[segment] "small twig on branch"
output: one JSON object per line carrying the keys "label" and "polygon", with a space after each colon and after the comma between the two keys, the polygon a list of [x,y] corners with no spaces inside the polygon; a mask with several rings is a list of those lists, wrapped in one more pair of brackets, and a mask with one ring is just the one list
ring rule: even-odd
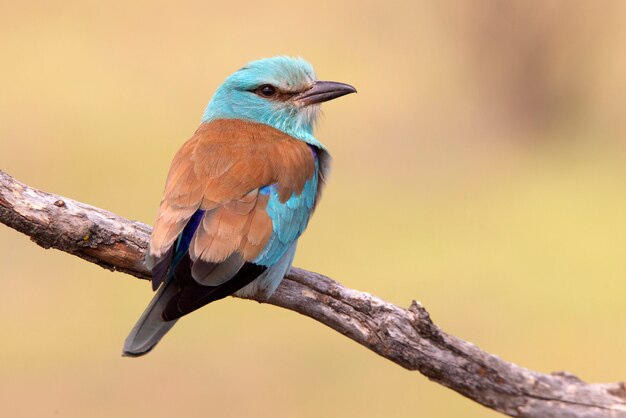
{"label": "small twig on branch", "polygon": [[[426,309],[414,301],[407,310],[369,294],[346,288],[328,277],[294,267],[270,300],[254,299],[295,311],[319,321],[382,356],[409,370],[417,370],[429,378],[487,407],[514,417],[554,418],[577,417],[626,417],[626,383],[588,384],[568,373],[541,374],[507,362],[443,331],[433,323]],[[0,222],[27,235],[42,247],[59,249],[111,270],[116,270],[146,279],[151,274],[142,263],[151,228],[145,224],[128,220],[109,212],[69,199],[34,189],[19,182],[0,170]]]}

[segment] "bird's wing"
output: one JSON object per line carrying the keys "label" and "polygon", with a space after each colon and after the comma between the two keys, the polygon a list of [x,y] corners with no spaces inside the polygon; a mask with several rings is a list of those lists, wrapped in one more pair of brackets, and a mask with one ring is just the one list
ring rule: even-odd
{"label": "bird's wing", "polygon": [[153,287],[157,287],[166,276],[173,261],[182,256],[180,244],[188,244],[188,255],[191,262],[191,275],[199,285],[217,286],[233,278],[246,262],[253,261],[262,250],[272,234],[272,221],[266,210],[268,195],[259,191],[270,185],[276,186],[281,201],[285,202],[293,195],[300,195],[307,181],[315,175],[316,167],[314,155],[308,145],[266,125],[239,120],[216,120],[202,125],[189,141],[185,143],[175,156],[169,172],[164,193],[150,241],[148,263],[153,271]]}

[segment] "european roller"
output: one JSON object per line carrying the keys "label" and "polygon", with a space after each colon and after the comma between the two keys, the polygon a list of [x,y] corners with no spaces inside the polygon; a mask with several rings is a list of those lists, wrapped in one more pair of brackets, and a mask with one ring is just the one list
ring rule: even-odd
{"label": "european roller", "polygon": [[122,354],[129,356],[140,356],[150,351],[181,317],[207,304],[233,294],[241,296],[259,295],[269,297],[277,288],[292,264],[298,240],[305,229],[320,196],[331,160],[326,149],[312,133],[322,103],[357,91],[348,84],[317,80],[312,66],[302,59],[281,56],[252,62],[229,76],[217,90],[207,106],[198,129],[176,154],[171,165],[149,244],[146,263],[152,272],[152,286],[157,292],[126,339]]}

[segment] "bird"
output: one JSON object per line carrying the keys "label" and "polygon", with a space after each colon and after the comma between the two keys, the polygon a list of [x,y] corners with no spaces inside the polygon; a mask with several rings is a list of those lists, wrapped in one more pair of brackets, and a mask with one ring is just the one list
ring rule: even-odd
{"label": "bird", "polygon": [[226,78],[209,101],[198,128],[176,153],[169,169],[164,192],[149,241],[145,261],[152,274],[152,288],[156,293],[126,339],[123,348],[123,356],[137,357],[149,353],[181,317],[228,295],[270,297],[291,268],[298,240],[304,231],[317,204],[328,175],[331,158],[326,148],[314,135],[314,126],[319,116],[321,103],[356,92],[354,87],[345,83],[317,80],[312,64],[299,57],[276,56],[250,62]]}

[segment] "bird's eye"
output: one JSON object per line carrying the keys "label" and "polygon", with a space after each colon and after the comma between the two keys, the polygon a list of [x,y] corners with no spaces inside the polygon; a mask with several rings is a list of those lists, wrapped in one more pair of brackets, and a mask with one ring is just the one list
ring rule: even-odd
{"label": "bird's eye", "polygon": [[267,84],[261,86],[257,88],[255,92],[259,95],[268,98],[274,96],[276,93],[276,88],[271,85]]}

